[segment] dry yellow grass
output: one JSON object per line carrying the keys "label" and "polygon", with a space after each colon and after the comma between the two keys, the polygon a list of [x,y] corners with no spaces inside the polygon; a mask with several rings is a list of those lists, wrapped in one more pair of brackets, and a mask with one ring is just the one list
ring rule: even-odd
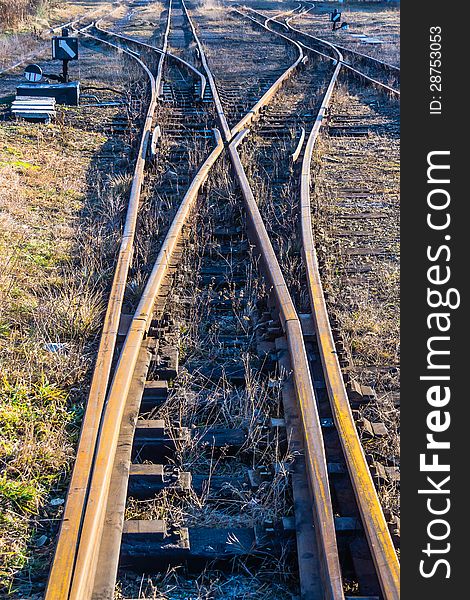
{"label": "dry yellow grass", "polygon": [[[109,180],[108,193],[92,192],[90,185],[98,180],[92,161],[107,139],[100,134],[61,124],[46,126],[21,123],[7,123],[0,127],[0,493],[0,586],[25,597],[22,585],[34,573],[46,568],[53,548],[51,543],[64,501],[64,477],[71,465],[86,393],[88,376],[104,306],[104,295],[110,274],[109,262],[115,251],[117,232],[112,231],[110,204],[121,205],[114,196],[125,194],[119,180]],[[22,570],[24,574],[15,580],[15,575]]]}

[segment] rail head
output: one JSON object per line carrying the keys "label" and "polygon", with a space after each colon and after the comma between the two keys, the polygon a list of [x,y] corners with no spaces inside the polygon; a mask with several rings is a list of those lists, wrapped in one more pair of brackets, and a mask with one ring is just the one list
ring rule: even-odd
{"label": "rail head", "polygon": [[[339,561],[324,447],[315,394],[310,374],[300,322],[257,204],[251,189],[238,152],[237,147],[248,134],[248,130],[243,128],[247,121],[243,118],[232,131],[228,131],[226,118],[220,103],[218,114],[225,136],[231,161],[244,199],[249,224],[264,265],[267,278],[270,283],[288,341],[289,351],[294,372],[293,379],[302,419],[302,424],[306,446],[306,462],[308,478],[312,490],[313,508],[322,563],[323,587],[325,600],[344,600],[341,572]],[[192,25],[194,35],[214,98],[220,101],[214,79],[207,64],[203,47]],[[275,82],[272,94],[263,101],[267,104],[279,87]],[[186,6],[182,0],[183,8],[187,12]]]}
{"label": "rail head", "polygon": [[[120,247],[119,247],[115,270],[100,340],[77,451],[77,455],[72,474],[56,550],[49,575],[45,596],[45,600],[57,600],[68,599],[72,584],[77,553],[90,479],[90,474],[111,371],[127,277],[131,262],[145,162],[146,148],[156,106],[156,82],[154,76],[144,63],[131,52],[126,53],[142,67],[149,81],[151,95],[134,170],[133,179]],[[126,51],[112,43],[89,34],[84,28],[80,33],[118,51]]]}
{"label": "rail head", "polygon": [[331,100],[334,88],[342,65],[338,63],[325,94],[315,122],[309,135],[304,154],[301,173],[300,208],[300,222],[304,260],[306,270],[308,291],[327,388],[328,396],[344,454],[362,521],[385,600],[399,600],[399,567],[398,560],[378,496],[365,457],[352,414],[338,359],[325,301],[313,235],[310,195],[311,183],[311,165],[313,150],[320,133],[323,120]]}
{"label": "rail head", "polygon": [[216,146],[198,171],[183,199],[162,245],[126,336],[108,394],[98,440],[87,502],[76,560],[69,600],[88,600],[91,596],[90,582],[93,578],[96,570],[97,550],[101,537],[117,443],[125,405],[139,353],[144,337],[150,325],[154,305],[171,262],[175,250],[190,212],[196,202],[200,188],[207,178],[209,171],[224,148],[222,136],[215,129]]}

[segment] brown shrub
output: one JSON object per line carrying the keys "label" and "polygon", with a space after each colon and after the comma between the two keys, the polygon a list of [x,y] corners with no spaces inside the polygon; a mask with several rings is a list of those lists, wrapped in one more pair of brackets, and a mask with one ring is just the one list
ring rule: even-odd
{"label": "brown shrub", "polygon": [[3,31],[7,29],[15,29],[29,17],[33,15],[38,15],[43,16],[44,12],[53,4],[53,0],[0,0],[0,31]]}

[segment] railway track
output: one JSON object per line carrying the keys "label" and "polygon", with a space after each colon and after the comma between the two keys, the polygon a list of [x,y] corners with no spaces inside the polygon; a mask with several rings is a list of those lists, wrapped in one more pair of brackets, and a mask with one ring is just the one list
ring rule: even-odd
{"label": "railway track", "polygon": [[251,17],[264,26],[283,35],[287,35],[298,43],[307,51],[312,51],[329,58],[333,61],[340,60],[343,65],[347,69],[363,82],[367,82],[376,87],[384,89],[394,96],[400,96],[399,79],[400,69],[395,66],[337,44],[312,35],[293,26],[291,22],[300,16],[307,14],[312,9],[302,10],[300,5],[293,10],[269,17],[265,14],[251,8],[246,12],[240,13]]}
{"label": "railway track", "polygon": [[[324,332],[320,331],[321,335],[328,335],[332,338],[326,310],[317,301],[314,307],[314,300],[324,297],[321,288],[317,287],[320,282],[317,261],[313,254],[314,248],[311,239],[311,212],[309,196],[309,176],[310,168],[309,163],[316,138],[319,132],[321,121],[326,112],[336,78],[339,72],[339,67],[333,75],[322,105],[318,114],[314,111],[315,126],[310,125],[311,132],[308,143],[303,152],[302,177],[302,195],[301,200],[303,249],[305,256],[304,261],[307,265],[307,278],[305,287],[310,290],[310,298],[311,304],[314,308],[313,313],[323,319]],[[266,149],[279,121],[279,117],[275,110],[270,107],[267,111],[263,112],[259,127],[255,127],[256,134],[264,138],[260,144],[265,161],[264,173],[268,176],[263,189],[269,189],[270,201],[273,205],[272,214],[266,215],[265,222],[276,223],[273,227],[272,236],[283,237],[283,226],[289,221],[285,215],[285,207],[281,207],[280,213],[276,214],[279,209],[276,205],[280,198],[292,197],[292,192],[295,188],[296,183],[295,174],[293,181],[289,182],[285,174],[289,172],[289,164],[281,163],[279,155],[273,157]],[[343,429],[340,439],[350,435],[351,448],[347,448],[347,443],[343,449],[346,453],[352,449],[357,455],[346,457],[346,463],[354,460],[355,464],[351,470],[362,479],[361,485],[373,490],[368,468],[360,447],[354,425],[354,421],[348,409],[348,401],[338,364],[324,366],[327,377],[326,383],[331,403],[332,413],[324,412],[325,420],[333,416],[338,427]],[[376,515],[381,522],[382,535],[387,539],[388,535],[383,517],[380,516],[380,508],[377,498],[367,498],[361,507],[361,498],[359,502],[359,511],[364,515]],[[295,148],[289,138],[289,129],[283,131],[282,128],[277,130],[275,145]],[[383,546],[380,551],[388,554],[385,560],[391,567],[391,572],[398,567],[390,540]],[[290,263],[292,259],[290,249],[285,250],[285,240],[279,239],[278,253],[282,255],[283,247],[287,255],[285,263]],[[336,344],[332,343],[328,350],[319,352],[321,357],[325,363],[325,357],[336,353]],[[285,97],[280,99],[277,111],[281,111],[285,116],[288,99]],[[292,291],[295,280],[301,289],[304,282],[295,273],[289,286]],[[314,62],[315,78],[317,85],[317,94],[319,89],[318,74],[318,66]],[[369,533],[377,532],[377,523],[369,523]],[[299,115],[299,106],[295,104],[291,109],[291,115]],[[397,578],[397,570],[395,574],[391,574],[391,578],[395,583],[390,582],[392,590],[396,584]],[[278,171],[273,173],[268,165],[278,165]],[[299,99],[299,90],[294,89],[292,94],[295,98]],[[326,347],[327,339],[319,345],[320,349]],[[343,515],[346,511],[344,506],[338,512]],[[286,264],[283,272],[288,272],[290,265]],[[341,397],[342,406],[334,403]],[[373,558],[377,562],[381,560],[377,555]],[[290,150],[284,153],[290,159]],[[382,588],[386,587],[388,583],[382,582]],[[251,163],[259,163],[251,157]],[[358,490],[358,481],[353,487]],[[295,237],[295,230],[291,235],[291,239]],[[338,52],[337,58],[341,61],[341,56]],[[317,349],[313,356],[319,356]],[[292,209],[287,201],[287,209]],[[364,590],[369,585],[363,584]],[[312,86],[308,91],[312,94]],[[261,174],[264,169],[261,165]],[[359,547],[361,542],[356,542]],[[380,542],[375,547],[380,547]],[[298,141],[302,141],[302,135]],[[278,188],[276,199],[276,187]],[[305,114],[309,115],[308,109]],[[351,506],[347,510],[351,511]],[[372,584],[369,589],[373,588]]]}
{"label": "railway track", "polygon": [[[400,79],[400,71],[399,67],[339,44],[335,42],[334,45],[343,55],[345,66],[359,75],[364,75],[372,79],[383,86],[387,86],[397,93],[399,89]],[[309,8],[300,10],[297,14],[294,14],[285,19],[285,23],[289,30],[299,38],[315,44],[320,44],[327,48],[332,45],[331,42],[321,39],[292,26],[291,23],[297,18],[306,15],[315,8]]]}
{"label": "railway track", "polygon": [[[113,598],[117,579],[125,580],[130,569],[141,574],[183,563],[192,571],[233,572],[245,577],[253,568],[271,579],[271,592],[283,597],[294,588],[297,570],[302,598],[342,598],[346,597],[398,598],[396,556],[353,421],[324,302],[312,238],[309,177],[312,151],[341,66],[313,52],[305,66],[305,50],[297,43],[270,31],[289,48],[286,68],[277,69],[240,99],[229,76],[219,88],[208,65],[202,44],[184,2],[175,0],[170,2],[162,50],[108,30],[99,24],[82,29],[83,34],[133,56],[147,76],[150,100],[133,181],[126,224],[55,559],[45,598]],[[250,182],[254,178],[245,154],[236,148],[250,138],[249,124],[259,139],[256,163],[271,188],[273,212],[282,215],[285,190],[300,191],[300,215],[308,300],[275,254],[283,257],[282,245],[292,245],[292,227],[268,234]],[[134,304],[124,294],[136,240],[136,225],[142,191],[157,196],[168,215],[158,239],[158,257],[148,255],[141,295],[132,316],[123,309]],[[196,45],[195,67],[184,61],[190,42]],[[288,167],[287,171],[269,172],[273,156]],[[158,57],[155,77],[146,65],[152,54]],[[295,273],[303,272],[297,255]]]}

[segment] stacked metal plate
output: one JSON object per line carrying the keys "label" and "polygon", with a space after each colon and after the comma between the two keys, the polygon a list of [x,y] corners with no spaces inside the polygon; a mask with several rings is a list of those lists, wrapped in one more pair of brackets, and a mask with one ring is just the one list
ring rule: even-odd
{"label": "stacked metal plate", "polygon": [[11,112],[14,116],[23,118],[29,121],[49,123],[56,113],[55,108],[56,102],[55,98],[49,97],[17,96],[11,107]]}

